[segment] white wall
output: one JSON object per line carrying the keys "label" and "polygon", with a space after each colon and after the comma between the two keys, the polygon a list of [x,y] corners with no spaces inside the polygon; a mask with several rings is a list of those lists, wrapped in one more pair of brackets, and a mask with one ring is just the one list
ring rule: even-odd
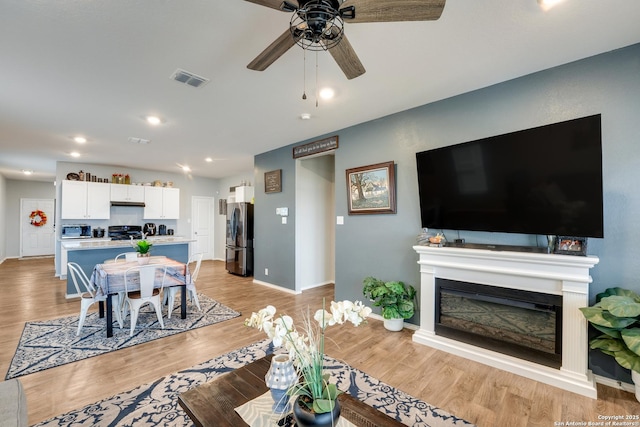
{"label": "white wall", "polygon": [[[20,198],[45,199],[55,199],[55,185],[50,182],[46,182],[26,180],[15,180],[5,179],[6,186],[4,198],[0,194],[0,200],[3,200],[3,209],[0,209],[0,215],[4,215],[5,230],[4,237],[0,242],[3,242],[2,248],[4,248],[6,258],[16,258],[20,256],[20,222]],[[55,218],[53,212],[46,212],[49,220],[56,221],[56,227],[59,222]],[[2,224],[2,218],[0,217],[0,224]]]}
{"label": "white wall", "polygon": [[6,259],[6,255],[7,251],[6,244],[7,241],[6,236],[7,223],[6,218],[6,208],[7,204],[6,197],[6,179],[0,174],[0,264]]}
{"label": "white wall", "polygon": [[335,229],[333,216],[335,211],[334,160],[334,155],[326,155],[304,159],[296,160],[296,212],[295,233],[296,239],[295,290],[299,291],[334,282],[335,272]]}

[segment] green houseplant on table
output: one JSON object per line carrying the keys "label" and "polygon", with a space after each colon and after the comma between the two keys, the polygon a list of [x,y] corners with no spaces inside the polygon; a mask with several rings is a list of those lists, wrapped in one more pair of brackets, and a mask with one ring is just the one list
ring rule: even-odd
{"label": "green houseplant on table", "polygon": [[385,328],[391,331],[400,331],[403,327],[403,321],[410,318],[414,315],[416,307],[416,289],[411,285],[407,285],[400,281],[392,281],[386,282],[370,276],[365,278],[363,282],[363,295],[367,298],[372,301],[374,306],[382,307],[382,315]]}
{"label": "green houseplant on table", "polygon": [[253,314],[245,321],[245,325],[265,332],[275,347],[284,346],[287,350],[301,379],[288,390],[288,394],[298,396],[293,405],[294,409],[293,413],[299,427],[307,425],[304,418],[320,417],[328,420],[328,425],[334,425],[340,413],[340,408],[336,399],[340,393],[335,384],[329,382],[329,374],[324,372],[324,343],[325,329],[329,326],[351,322],[355,327],[365,322],[372,309],[365,306],[359,301],[352,301],[331,302],[329,311],[325,310],[324,299],[323,308],[317,310],[312,320],[308,311],[303,317],[302,332],[298,332],[291,317],[287,315],[276,316],[276,308],[270,305]]}
{"label": "green houseplant on table", "polygon": [[152,246],[153,245],[144,239],[132,242],[133,247],[138,253],[138,260],[139,264],[148,264],[150,255],[150,251]]}
{"label": "green houseplant on table", "polygon": [[599,350],[608,355],[612,356],[620,366],[631,370],[632,378],[635,384],[635,390],[636,399],[640,400],[640,295],[630,290],[614,287],[596,295],[596,302],[593,306],[580,308],[584,316],[593,327],[603,333],[590,341],[590,348]]}

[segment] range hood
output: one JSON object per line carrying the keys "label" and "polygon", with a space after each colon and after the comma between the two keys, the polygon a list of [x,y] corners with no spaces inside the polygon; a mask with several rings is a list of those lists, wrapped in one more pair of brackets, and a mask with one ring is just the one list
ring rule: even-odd
{"label": "range hood", "polygon": [[111,206],[120,206],[139,207],[145,207],[145,203],[143,202],[136,202],[118,201],[111,201]]}

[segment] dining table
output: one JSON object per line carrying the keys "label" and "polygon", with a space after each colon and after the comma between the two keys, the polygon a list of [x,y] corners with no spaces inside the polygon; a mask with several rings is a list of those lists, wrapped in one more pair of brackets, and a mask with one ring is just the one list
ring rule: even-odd
{"label": "dining table", "polygon": [[[106,302],[106,313],[107,337],[113,337],[113,311],[112,295],[125,292],[125,272],[131,268],[139,266],[138,260],[132,261],[110,262],[108,263],[96,264],[93,271],[90,279],[99,294],[105,296]],[[161,268],[157,273],[155,288],[179,286],[181,289],[181,318],[186,320],[186,288],[191,282],[191,276],[189,271],[188,264],[163,256],[150,256],[148,264],[154,264],[166,267],[166,276],[162,277],[164,273]],[[127,290],[132,291],[139,290],[139,282],[135,279],[127,284]]]}

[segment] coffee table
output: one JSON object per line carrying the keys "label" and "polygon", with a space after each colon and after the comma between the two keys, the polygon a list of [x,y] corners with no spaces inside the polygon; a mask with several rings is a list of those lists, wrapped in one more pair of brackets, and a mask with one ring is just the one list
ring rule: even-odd
{"label": "coffee table", "polygon": [[[247,426],[243,419],[235,412],[235,408],[268,392],[264,378],[269,368],[272,355],[270,355],[223,375],[213,381],[201,385],[179,395],[178,402],[197,427],[232,427]],[[341,408],[341,416],[359,427],[401,427],[403,424],[348,394],[344,393],[339,396]]]}

